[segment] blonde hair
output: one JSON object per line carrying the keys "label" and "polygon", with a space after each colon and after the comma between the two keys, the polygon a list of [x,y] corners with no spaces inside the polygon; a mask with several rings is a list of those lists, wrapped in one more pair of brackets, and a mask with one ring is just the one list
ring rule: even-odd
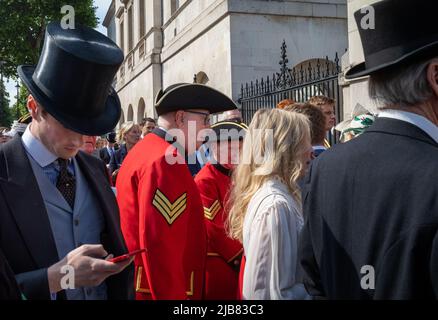
{"label": "blonde hair", "polygon": [[117,142],[119,143],[123,143],[124,141],[124,135],[130,131],[136,126],[139,126],[132,121],[129,121],[124,123],[119,131],[118,130],[117,137]]}
{"label": "blonde hair", "polygon": [[[300,157],[305,150],[305,140],[310,141],[310,130],[309,121],[305,115],[294,112],[277,109],[260,109],[254,116],[244,140],[242,153],[244,158],[235,170],[233,176],[233,187],[229,199],[230,212],[226,226],[230,237],[242,241],[242,235],[243,223],[250,200],[266,181],[272,178],[280,179],[288,188],[294,199],[300,204],[301,198],[297,181],[300,177],[303,167]],[[269,142],[269,132],[272,132],[273,143],[272,147],[267,147]],[[264,161],[256,161],[254,159],[264,157]]]}

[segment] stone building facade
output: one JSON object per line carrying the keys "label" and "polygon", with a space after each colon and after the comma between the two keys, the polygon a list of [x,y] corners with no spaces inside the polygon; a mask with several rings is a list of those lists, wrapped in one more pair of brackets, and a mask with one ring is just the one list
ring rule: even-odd
{"label": "stone building facade", "polygon": [[336,52],[343,54],[347,47],[347,0],[154,0],[113,0],[104,22],[109,34],[124,51],[125,60],[118,73],[115,85],[123,105],[123,113],[120,123],[130,120],[138,122],[145,116],[156,117],[153,106],[155,94],[162,88],[178,82],[193,82],[196,74],[196,82],[205,83],[227,94],[237,101],[242,83],[268,75],[279,71],[280,49],[283,40],[287,42],[290,67],[309,60],[334,56]]}

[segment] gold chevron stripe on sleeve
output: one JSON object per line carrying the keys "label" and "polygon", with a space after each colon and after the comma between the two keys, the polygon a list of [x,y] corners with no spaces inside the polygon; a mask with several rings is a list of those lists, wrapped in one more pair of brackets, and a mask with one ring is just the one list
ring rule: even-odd
{"label": "gold chevron stripe on sleeve", "polygon": [[221,209],[221,205],[219,201],[217,200],[215,201],[214,201],[210,208],[204,207],[204,216],[209,220],[213,220],[217,214],[220,210]]}
{"label": "gold chevron stripe on sleeve", "polygon": [[154,196],[152,203],[155,207],[161,214],[166,220],[169,225],[170,225],[184,212],[187,207],[187,194],[185,193],[178,197],[173,203],[158,189],[157,189]]}

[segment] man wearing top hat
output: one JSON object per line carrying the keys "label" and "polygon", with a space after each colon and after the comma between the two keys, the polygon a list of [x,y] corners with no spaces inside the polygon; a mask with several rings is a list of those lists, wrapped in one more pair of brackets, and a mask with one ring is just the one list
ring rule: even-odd
{"label": "man wearing top hat", "polygon": [[108,143],[107,146],[104,147],[99,150],[99,156],[102,161],[107,165],[110,163],[111,157],[115,154],[116,148],[115,150],[116,137],[116,133],[114,132],[110,132],[105,137]]}
{"label": "man wearing top hat", "polygon": [[427,0],[387,0],[372,4],[375,14],[375,29],[362,29],[360,23],[364,15],[359,9],[355,15],[365,55],[365,62],[352,67],[346,74],[347,79],[370,76],[369,83],[370,95],[378,101],[381,107],[380,113],[374,124],[358,137],[347,143],[339,145],[325,152],[314,161],[305,182],[303,193],[305,225],[302,232],[301,247],[301,264],[304,270],[304,284],[311,295],[335,299],[405,299],[438,297],[438,112],[438,26],[436,22],[436,2]]}
{"label": "man wearing top hat", "polygon": [[[0,247],[14,273],[21,291],[27,299],[128,299],[132,297],[133,267],[128,267],[130,260],[114,264],[105,258],[110,254],[116,256],[126,253],[127,249],[121,232],[117,204],[109,185],[105,167],[100,160],[79,151],[85,135],[100,135],[112,130],[118,121],[121,111],[120,102],[116,93],[111,87],[112,80],[123,60],[123,53],[113,42],[93,29],[79,26],[72,30],[64,30],[54,21],[47,26],[43,50],[37,66],[20,66],[17,72],[30,93],[27,104],[33,120],[22,136],[18,136],[0,148]],[[67,275],[71,276],[67,280],[62,278]]]}
{"label": "man wearing top hat", "polygon": [[135,287],[137,299],[201,299],[203,295],[203,283],[207,244],[203,207],[198,190],[187,166],[187,155],[193,154],[204,140],[198,133],[209,127],[209,115],[236,108],[235,103],[221,92],[204,85],[183,83],[171,86],[157,95],[155,106],[158,116],[158,127],[135,146],[128,154],[119,173],[116,185],[122,228],[129,250],[144,248],[148,251],[135,258]]}

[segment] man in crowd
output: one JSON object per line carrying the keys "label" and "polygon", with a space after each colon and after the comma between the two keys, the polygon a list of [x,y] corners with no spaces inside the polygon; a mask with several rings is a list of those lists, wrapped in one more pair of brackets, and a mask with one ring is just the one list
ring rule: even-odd
{"label": "man in crowd", "polygon": [[233,109],[235,110],[231,110],[224,112],[224,116],[223,120],[226,121],[224,120],[232,121],[243,122],[243,120],[241,112],[239,109]]}
{"label": "man in crowd", "polygon": [[[82,145],[84,135],[95,136],[110,131],[118,122],[121,111],[120,102],[116,93],[111,87],[111,83],[123,59],[123,53],[111,40],[91,28],[76,25],[75,29],[64,29],[55,21],[47,26],[43,50],[37,66],[20,66],[17,72],[30,93],[27,102],[33,120],[22,136],[16,135],[13,140],[0,147],[0,248],[14,273],[22,293],[28,299],[132,299],[133,266],[127,268],[131,260],[115,263],[106,260],[107,254],[120,255],[126,253],[127,249],[120,228],[116,200],[110,188],[105,168],[100,160],[79,151]],[[64,276],[68,276],[68,281],[63,281]]]}
{"label": "man in crowd", "polygon": [[293,103],[295,104],[285,106],[282,110],[288,111],[292,111],[296,112],[301,113],[307,116],[310,122],[311,132],[311,142],[313,151],[312,155],[312,159],[316,158],[323,152],[327,149],[324,145],[325,138],[325,130],[326,120],[324,115],[321,110],[317,107],[309,103]]}
{"label": "man in crowd", "polygon": [[107,165],[109,165],[111,158],[115,153],[116,149],[115,150],[116,138],[116,133],[114,132],[109,132],[105,137],[107,141],[107,146],[104,147],[99,150],[99,155],[102,161]]}
{"label": "man in crowd", "polygon": [[228,201],[232,183],[231,176],[234,169],[238,164],[241,157],[240,153],[243,143],[243,139],[248,128],[245,124],[235,121],[221,121],[211,126],[213,133],[209,136],[208,144],[212,153],[212,160],[204,166],[195,178],[204,208],[204,215],[207,232],[208,244],[205,278],[205,293],[204,298],[208,300],[236,300],[238,296],[238,282],[240,265],[243,249],[241,243],[228,237],[225,226],[228,216]]}
{"label": "man in crowd", "polygon": [[144,118],[142,122],[142,125],[140,125],[142,132],[142,138],[143,138],[154,130],[156,126],[156,122],[153,118],[147,117],[148,118]]}
{"label": "man in crowd", "polygon": [[210,114],[237,108],[234,102],[223,94],[208,86],[197,84],[176,84],[157,94],[155,106],[158,116],[158,127],[135,146],[128,154],[120,170],[116,184],[118,204],[120,208],[122,229],[130,251],[144,247],[147,251],[135,259],[136,272],[135,286],[137,299],[201,299],[202,295],[207,242],[205,226],[203,220],[204,212],[200,196],[187,165],[187,155],[193,154],[204,140],[201,130],[209,128]]}
{"label": "man in crowd", "polygon": [[[321,95],[319,96],[315,96],[309,99],[309,103],[319,108],[323,113],[325,117],[325,128],[326,136],[327,138],[332,128],[335,126],[336,122],[335,109],[334,111],[335,101],[331,98]],[[325,138],[324,145],[325,148],[330,148],[330,142]]]}
{"label": "man in crowd", "polygon": [[310,295],[332,299],[422,299],[438,297],[438,165],[438,26],[436,22],[436,3],[428,0],[387,0],[372,4],[375,15],[375,28],[361,29],[361,21],[369,10],[358,10],[355,15],[364,50],[365,62],[354,66],[345,75],[350,79],[370,75],[369,90],[371,96],[379,102],[381,111],[373,125],[356,138],[345,144],[341,144],[326,151],[314,161],[306,180],[303,192],[305,225],[302,232],[301,246],[301,264],[304,270],[304,283]]}

